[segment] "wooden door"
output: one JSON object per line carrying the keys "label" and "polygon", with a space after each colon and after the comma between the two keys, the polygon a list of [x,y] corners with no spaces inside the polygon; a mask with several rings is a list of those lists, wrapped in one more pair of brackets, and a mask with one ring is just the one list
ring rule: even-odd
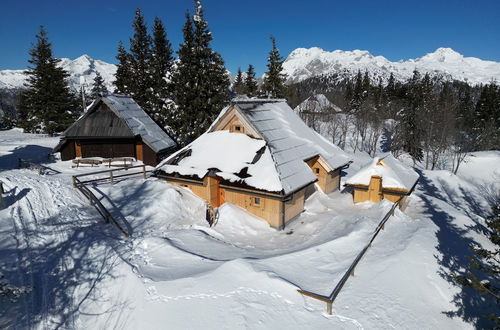
{"label": "wooden door", "polygon": [[82,151],[81,144],[79,140],[78,140],[74,142],[75,144],[75,156],[81,158],[82,156]]}
{"label": "wooden door", "polygon": [[134,157],[135,153],[135,145],[129,142],[120,142],[116,143],[116,142],[112,144],[112,157]]}
{"label": "wooden door", "polygon": [[369,195],[370,201],[374,202],[378,202],[382,200],[382,179],[381,177],[373,176],[370,181],[369,190]]}

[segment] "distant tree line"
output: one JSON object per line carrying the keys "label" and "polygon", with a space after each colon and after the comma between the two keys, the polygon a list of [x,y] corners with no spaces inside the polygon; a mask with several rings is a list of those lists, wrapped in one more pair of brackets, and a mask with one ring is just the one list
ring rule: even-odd
{"label": "distant tree line", "polygon": [[[334,76],[311,79],[289,86],[287,92],[293,105],[298,104],[302,98],[322,92],[344,109],[342,113],[333,112],[326,118],[319,118],[327,123],[328,135],[332,136],[333,142],[344,148],[349,147],[355,152],[359,150],[365,151],[374,156],[379,139],[382,134],[388,139],[386,147],[397,155],[403,152],[408,153],[415,162],[422,162],[425,169],[436,169],[451,153],[453,161],[452,169],[455,173],[467,154],[472,151],[498,149],[500,145],[500,87],[494,82],[485,85],[471,86],[467,83],[455,81],[445,81],[437,77],[431,78],[429,74],[421,75],[418,71],[414,71],[413,76],[406,82],[397,82],[392,74],[386,83],[371,80],[369,74],[360,72],[352,79]],[[350,139],[346,138],[348,134],[352,135]]]}

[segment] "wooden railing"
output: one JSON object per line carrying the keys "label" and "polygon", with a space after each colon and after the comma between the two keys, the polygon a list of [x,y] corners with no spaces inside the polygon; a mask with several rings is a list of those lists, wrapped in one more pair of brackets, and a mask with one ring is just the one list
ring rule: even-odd
{"label": "wooden railing", "polygon": [[356,267],[362,258],[370,247],[380,231],[384,229],[385,224],[392,215],[394,215],[395,208],[397,208],[403,199],[401,197],[391,208],[385,215],[378,225],[373,234],[370,240],[366,245],[356,257],[341,279],[337,284],[329,296],[320,295],[306,290],[299,289],[298,292],[304,295],[327,303],[327,314],[332,315],[332,306],[334,301],[346,283],[350,276],[354,276],[354,272]]}
{"label": "wooden railing", "polygon": [[[89,200],[90,204],[94,206],[106,222],[112,222],[125,237],[129,237],[129,234],[112,215],[101,202],[87,186],[86,184],[102,181],[108,181],[112,184],[114,184],[115,179],[125,177],[141,174],[145,179],[148,173],[152,173],[152,170],[146,170],[146,165],[137,165],[137,166],[99,171],[80,174],[72,177],[74,187],[76,188]],[[93,176],[94,178],[84,181],[79,179],[86,176]],[[128,170],[141,167],[142,171],[134,171],[128,172]],[[120,171],[127,171],[128,173],[115,175],[114,173]],[[96,174],[98,176],[102,174],[108,174],[102,177],[95,178]]]}
{"label": "wooden railing", "polygon": [[90,204],[94,206],[107,223],[112,222],[125,237],[129,237],[129,234],[119,223],[105,207],[89,188],[81,181],[77,178],[73,177],[73,182],[75,187],[89,200]]}
{"label": "wooden railing", "polygon": [[[105,170],[86,173],[81,174],[73,176],[73,184],[76,188],[75,179],[84,177],[85,176],[94,176],[107,173],[107,175],[103,177],[90,179],[85,181],[78,179],[79,182],[83,184],[96,182],[103,181],[110,181],[112,185],[115,179],[123,177],[131,176],[135,175],[142,174],[145,179],[148,173],[154,172],[151,170],[146,170],[146,165],[137,165],[135,166],[115,169],[111,169]],[[123,174],[116,175],[115,172],[122,171],[128,171],[135,168],[141,168],[143,171],[134,171]]]}

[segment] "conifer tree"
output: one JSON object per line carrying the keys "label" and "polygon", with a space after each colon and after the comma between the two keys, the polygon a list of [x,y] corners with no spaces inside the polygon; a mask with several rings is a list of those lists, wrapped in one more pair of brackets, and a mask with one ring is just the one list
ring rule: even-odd
{"label": "conifer tree", "polygon": [[178,51],[180,62],[172,78],[174,86],[174,100],[177,107],[175,115],[175,131],[180,144],[188,143],[203,133],[209,126],[220,111],[229,101],[229,79],[221,56],[210,48],[212,37],[205,20],[202,6],[200,1],[195,1],[195,14],[192,20],[190,15],[186,12],[186,22],[183,28],[184,40]]}
{"label": "conifer tree", "polygon": [[483,87],[476,105],[475,111],[474,130],[478,136],[478,148],[481,150],[497,149],[500,144],[500,89],[493,83],[483,86]]}
{"label": "conifer tree", "polygon": [[151,111],[154,120],[160,124],[163,127],[170,125],[171,111],[171,104],[168,102],[171,98],[171,86],[168,82],[167,79],[171,72],[173,62],[172,49],[170,42],[168,41],[166,32],[162,22],[157,16],[154,21],[153,30],[153,35],[152,52],[150,60],[150,64],[152,89]]}
{"label": "conifer tree", "polygon": [[134,35],[130,40],[130,65],[132,78],[130,81],[130,93],[134,99],[146,112],[150,113],[152,105],[152,89],[152,78],[150,74],[151,50],[152,41],[147,31],[147,27],[140,9],[137,9],[133,23]]}
{"label": "conifer tree", "polygon": [[423,96],[420,74],[416,69],[413,75],[409,82],[409,88],[407,98],[407,103],[401,112],[400,122],[396,138],[396,146],[409,153],[415,163],[419,162],[423,159],[422,140],[422,128],[419,109],[420,109]]}
{"label": "conifer tree", "polygon": [[123,45],[122,41],[119,42],[118,53],[116,57],[118,61],[117,70],[115,76],[115,83],[114,81],[115,89],[115,93],[125,94],[129,95],[131,91],[131,84],[132,74],[130,65],[130,54],[128,54]]}
{"label": "conifer tree", "polygon": [[90,93],[90,97],[92,101],[97,99],[99,96],[104,95],[108,93],[108,91],[104,83],[104,81],[100,73],[96,71],[96,75],[93,82],[93,86]]}
{"label": "conifer tree", "polygon": [[28,61],[31,65],[27,71],[28,78],[25,86],[28,89],[21,94],[21,101],[19,107],[22,118],[21,127],[30,132],[41,132],[51,134],[62,131],[68,127],[74,120],[78,109],[78,103],[74,95],[71,91],[66,81],[69,74],[60,67],[58,67],[59,60],[53,57],[52,52],[52,46],[48,39],[47,34],[42,25],[39,32],[36,37],[36,43],[32,48],[29,53],[32,58]]}
{"label": "conifer tree", "polygon": [[355,82],[351,94],[352,95],[349,101],[349,106],[350,112],[354,113],[355,114],[359,114],[361,110],[361,106],[363,102],[364,92],[363,93],[364,90],[363,77],[360,70],[359,69],[357,74]]}
{"label": "conifer tree", "polygon": [[252,64],[249,64],[246,74],[245,80],[244,85],[245,83],[245,91],[247,96],[249,97],[253,97],[257,96],[258,92],[258,86],[257,82],[255,78],[255,72],[254,68]]}
{"label": "conifer tree", "polygon": [[238,95],[242,95],[245,94],[245,89],[244,82],[241,70],[239,67],[238,70],[233,87],[233,91]]}
{"label": "conifer tree", "polygon": [[262,89],[263,95],[272,98],[283,98],[285,95],[285,88],[284,84],[286,79],[286,75],[282,73],[283,69],[282,66],[283,62],[283,58],[280,56],[279,51],[276,45],[276,41],[274,36],[271,36],[270,38],[272,42],[272,48],[269,54],[267,67],[268,69],[265,75],[263,84]]}

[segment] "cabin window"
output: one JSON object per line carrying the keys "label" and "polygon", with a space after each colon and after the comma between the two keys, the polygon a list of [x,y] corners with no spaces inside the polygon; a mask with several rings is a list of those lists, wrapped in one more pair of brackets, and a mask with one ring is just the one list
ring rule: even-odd
{"label": "cabin window", "polygon": [[320,173],[320,169],[319,168],[315,168],[315,173],[318,174]]}
{"label": "cabin window", "polygon": [[264,200],[262,198],[258,197],[251,197],[250,200],[250,205],[254,207],[258,207],[260,208],[264,207]]}
{"label": "cabin window", "polygon": [[231,130],[229,131],[239,133],[244,133],[244,129],[241,124],[236,124],[231,126]]}

